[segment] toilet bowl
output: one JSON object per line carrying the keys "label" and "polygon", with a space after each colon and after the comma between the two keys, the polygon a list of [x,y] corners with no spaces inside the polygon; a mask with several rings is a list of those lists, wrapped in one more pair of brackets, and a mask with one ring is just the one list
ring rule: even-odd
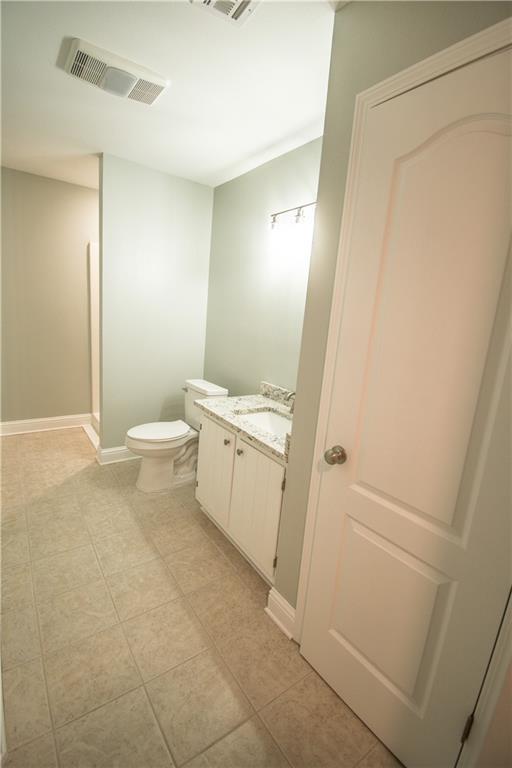
{"label": "toilet bowl", "polygon": [[139,474],[135,486],[143,492],[152,493],[166,490],[193,482],[195,478],[197,463],[198,435],[201,413],[195,404],[195,400],[208,397],[226,397],[229,391],[204,380],[188,379],[184,388],[185,394],[185,421],[181,420],[148,423],[132,427],[127,431],[125,445],[131,452],[142,458]]}

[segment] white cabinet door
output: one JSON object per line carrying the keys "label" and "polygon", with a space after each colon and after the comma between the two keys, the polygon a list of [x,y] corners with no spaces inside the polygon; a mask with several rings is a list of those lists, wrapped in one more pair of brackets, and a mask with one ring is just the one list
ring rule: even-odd
{"label": "white cabinet door", "polygon": [[338,278],[322,406],[324,450],[341,443],[349,458],[342,466],[327,466],[316,454],[313,479],[318,485],[317,510],[301,652],[356,713],[407,766],[454,766],[466,717],[472,712],[499,625],[510,585],[510,339],[507,333],[510,297],[503,278],[510,244],[511,82],[512,51],[508,50],[481,59],[372,107],[365,113],[361,138],[353,151],[353,172],[346,199],[340,253],[343,281]]}
{"label": "white cabinet door", "polygon": [[224,528],[228,526],[235,442],[235,435],[220,426],[204,416],[201,423],[199,443],[196,498],[199,502],[214,519]]}
{"label": "white cabinet door", "polygon": [[237,439],[230,518],[228,532],[253,561],[263,574],[273,581],[274,568],[273,563],[276,551],[282,496],[282,485],[284,477],[284,468],[242,440]]}

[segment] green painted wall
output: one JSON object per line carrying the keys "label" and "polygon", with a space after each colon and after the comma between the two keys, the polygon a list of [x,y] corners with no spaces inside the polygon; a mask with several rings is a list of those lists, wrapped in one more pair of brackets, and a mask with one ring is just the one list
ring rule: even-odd
{"label": "green painted wall", "polygon": [[187,377],[202,377],[203,371],[213,190],[208,187],[163,173],[105,154],[101,166],[101,293],[102,317],[101,446],[105,448],[123,445],[127,429],[140,423],[183,418],[183,384]]}
{"label": "green painted wall", "polygon": [[90,387],[89,314],[87,244],[98,239],[98,194],[96,190],[14,170],[2,168],[2,421],[41,418],[90,412]]}
{"label": "green painted wall", "polygon": [[271,213],[316,200],[322,139],[318,139],[277,158],[215,189],[209,283],[205,365],[205,378],[230,389],[230,394],[244,394],[258,392],[261,379],[295,390],[308,272],[308,260],[295,260],[293,252],[281,252],[269,226]]}
{"label": "green painted wall", "polygon": [[281,519],[276,588],[292,605],[296,603],[308,494],[333,284],[350,147],[355,98],[358,93],[409,66],[511,15],[512,4],[503,2],[351,2],[336,13],[318,196],[317,221],[305,313],[298,379],[294,424],[287,483]]}

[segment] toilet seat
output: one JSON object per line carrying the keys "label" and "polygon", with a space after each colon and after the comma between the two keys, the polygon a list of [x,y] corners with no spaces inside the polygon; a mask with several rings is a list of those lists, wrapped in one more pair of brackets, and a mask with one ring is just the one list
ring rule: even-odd
{"label": "toilet seat", "polygon": [[191,431],[189,425],[181,420],[174,420],[176,421],[156,422],[139,425],[132,428],[127,432],[127,437],[133,440],[140,440],[146,442],[155,443],[178,439],[184,436]]}

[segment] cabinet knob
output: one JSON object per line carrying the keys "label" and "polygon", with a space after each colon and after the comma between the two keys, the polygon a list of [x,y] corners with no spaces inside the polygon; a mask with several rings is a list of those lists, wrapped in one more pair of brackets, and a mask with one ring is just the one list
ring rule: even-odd
{"label": "cabinet knob", "polygon": [[243,449],[239,448],[238,448],[236,452],[238,453],[236,454],[240,456],[244,453]]}
{"label": "cabinet knob", "polygon": [[225,438],[224,441],[223,440],[225,446],[230,445],[231,441],[230,439]]}

